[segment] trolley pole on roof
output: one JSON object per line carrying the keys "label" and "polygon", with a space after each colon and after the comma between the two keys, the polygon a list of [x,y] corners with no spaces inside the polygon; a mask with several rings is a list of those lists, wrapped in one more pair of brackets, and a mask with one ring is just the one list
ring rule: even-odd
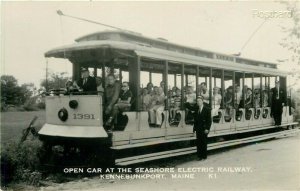
{"label": "trolley pole on roof", "polygon": [[45,84],[46,88],[45,86],[46,92],[48,92],[48,59],[46,59],[46,77],[45,75],[46,81],[46,86]]}
{"label": "trolley pole on roof", "polygon": [[124,31],[132,32],[134,31],[131,31],[117,27],[110,25],[106,24],[91,20],[79,17],[77,17],[70,15],[65,14],[60,10],[58,10],[56,11],[59,16],[63,16],[79,20],[86,22],[92,23],[95,24],[100,25],[111,28]]}

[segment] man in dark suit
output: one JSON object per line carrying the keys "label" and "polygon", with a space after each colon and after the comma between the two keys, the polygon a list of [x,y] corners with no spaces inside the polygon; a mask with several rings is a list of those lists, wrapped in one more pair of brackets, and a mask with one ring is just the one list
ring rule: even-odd
{"label": "man in dark suit", "polygon": [[276,81],[275,83],[275,87],[271,89],[272,102],[271,103],[271,116],[273,116],[275,122],[275,126],[279,126],[281,125],[282,117],[283,108],[285,100],[285,93],[283,89],[281,88],[280,87],[279,81]]}
{"label": "man in dark suit", "polygon": [[79,87],[81,88],[83,92],[86,92],[90,94],[96,94],[97,90],[97,85],[96,80],[95,78],[90,76],[89,74],[89,70],[85,68],[83,68],[81,73],[82,77],[79,81],[78,84]]}
{"label": "man in dark suit", "polygon": [[207,157],[207,136],[209,132],[211,125],[212,122],[211,117],[211,112],[210,108],[206,106],[203,102],[204,98],[203,96],[198,96],[196,100],[197,104],[193,106],[186,104],[186,107],[191,110],[194,111],[194,123],[193,132],[196,132],[196,137],[197,155],[199,159],[199,160],[206,159]]}

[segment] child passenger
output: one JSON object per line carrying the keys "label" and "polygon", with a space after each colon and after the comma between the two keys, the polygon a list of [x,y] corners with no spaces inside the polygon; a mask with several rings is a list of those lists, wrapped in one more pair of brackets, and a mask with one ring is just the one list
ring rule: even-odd
{"label": "child passenger", "polygon": [[175,121],[175,117],[178,110],[180,110],[181,100],[181,91],[180,89],[176,89],[175,96],[174,96],[170,98],[171,102],[170,107],[170,115],[171,123]]}

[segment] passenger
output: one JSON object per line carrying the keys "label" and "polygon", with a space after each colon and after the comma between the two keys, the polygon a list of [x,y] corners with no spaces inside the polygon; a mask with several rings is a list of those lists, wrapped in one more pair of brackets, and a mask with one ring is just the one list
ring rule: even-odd
{"label": "passenger", "polygon": [[285,100],[284,90],[280,87],[279,81],[276,81],[275,83],[275,87],[271,89],[272,95],[271,114],[274,118],[275,124],[275,126],[279,126],[281,125],[282,117],[283,108]]}
{"label": "passenger", "polygon": [[267,118],[268,114],[268,110],[264,108],[268,107],[269,103],[267,102],[269,102],[268,97],[268,92],[267,90],[263,90],[262,97],[262,105],[264,109],[263,110],[263,115],[262,113],[263,118]]}
{"label": "passenger", "polygon": [[[185,104],[188,104],[190,106],[194,106],[196,103],[196,93],[194,93],[193,88],[192,86],[187,86],[186,89],[185,100]],[[186,122],[192,122],[193,118],[193,117],[190,110],[186,106],[186,111],[185,116]]]}
{"label": "passenger", "polygon": [[123,82],[122,85],[122,89],[119,96],[118,102],[114,105],[112,114],[111,115],[109,119],[110,120],[114,122],[116,125],[117,121],[115,120],[118,113],[122,113],[122,112],[130,110],[131,105],[132,93],[129,89],[129,83],[127,82]]}
{"label": "passenger", "polygon": [[102,86],[103,82],[102,84],[102,78],[100,77],[96,77],[97,90],[98,94],[99,95],[103,95],[104,91],[103,84]]}
{"label": "passenger", "polygon": [[143,88],[142,93],[142,110],[144,111],[148,111],[150,109],[152,96],[149,94],[148,95],[148,90],[147,88]]}
{"label": "passenger", "polygon": [[170,115],[171,123],[175,122],[175,119],[177,111],[180,110],[181,102],[181,91],[182,90],[178,89],[177,88],[176,95],[171,98],[170,101],[172,98],[172,102],[171,103],[173,104],[170,104]]}
{"label": "passenger", "polygon": [[153,85],[150,81],[147,85],[148,94],[150,94],[152,96],[154,93],[153,89]]}
{"label": "passenger", "polygon": [[[252,113],[250,109],[252,106],[252,92],[251,88],[247,88],[246,93],[245,91],[244,99],[243,97],[241,101],[240,100],[239,108],[245,108],[245,116],[246,120],[249,120],[251,117]],[[238,111],[237,112],[239,118],[237,119],[241,119],[242,112]]]}
{"label": "passenger", "polygon": [[175,96],[177,91],[179,88],[178,89],[175,85],[172,89],[172,91],[173,95],[171,96]]}
{"label": "passenger", "polygon": [[222,98],[222,97],[219,92],[220,88],[218,87],[214,87],[213,89],[212,104],[212,116],[218,116],[218,112],[221,104]]}
{"label": "passenger", "polygon": [[257,119],[259,118],[260,114],[260,110],[257,108],[260,108],[260,99],[261,101],[260,96],[260,89],[255,89],[254,92],[254,98],[253,102],[254,100],[255,113],[254,118]]}
{"label": "passenger", "polygon": [[235,98],[234,102],[235,100],[234,108],[237,109],[238,109],[240,102],[242,98],[242,91],[239,85],[237,84],[236,83],[235,90]]}
{"label": "passenger", "polygon": [[[239,108],[243,108],[247,109],[251,108],[252,104],[252,92],[251,88],[247,88],[246,92],[245,93],[244,98],[240,101]],[[244,99],[245,101],[245,106],[244,103]]]}
{"label": "passenger", "polygon": [[233,87],[231,86],[229,86],[226,91],[225,96],[225,109],[226,107],[225,117],[230,118],[232,117],[233,111]]}
{"label": "passenger", "polygon": [[263,107],[268,107],[269,103],[268,96],[268,91],[267,90],[263,90]]}
{"label": "passenger", "polygon": [[74,83],[70,80],[67,81],[65,87],[66,85],[66,93],[64,94],[68,95],[71,94],[75,92],[78,92],[79,90],[79,89],[75,87],[77,86],[72,85],[75,83],[77,85],[74,81]]}
{"label": "passenger", "polygon": [[259,108],[260,106],[260,90],[259,89],[255,89],[254,92],[254,104],[255,108]]}
{"label": "passenger", "polygon": [[105,124],[105,125],[109,127],[112,125],[113,119],[111,116],[112,116],[112,113],[114,106],[117,102],[119,97],[120,91],[120,85],[117,81],[116,83],[115,75],[111,74],[107,76],[107,86],[104,93],[105,103],[105,110],[104,115],[105,113],[105,118],[109,118],[108,119]]}
{"label": "passenger", "polygon": [[185,95],[185,99],[186,103],[190,103],[188,104],[192,105],[196,104],[196,94],[193,90],[193,87],[192,86],[188,86],[186,89],[187,90]]}
{"label": "passenger", "polygon": [[160,82],[160,86],[164,91],[165,87],[165,82],[163,81]]}
{"label": "passenger", "polygon": [[93,77],[89,75],[89,70],[85,68],[83,68],[81,74],[82,78],[79,80],[78,84],[80,88],[84,92],[88,92],[86,93],[92,94],[96,93],[97,89],[96,79]]}
{"label": "passenger", "polygon": [[203,101],[206,106],[209,106],[209,91],[207,89],[207,84],[204,82],[203,81],[200,85],[199,90],[199,92],[200,90],[199,95],[203,97],[204,99]]}
{"label": "passenger", "polygon": [[149,109],[150,123],[151,125],[155,125],[156,127],[160,127],[162,123],[162,113],[164,109],[164,104],[165,96],[162,88],[160,87],[155,86],[154,89],[154,95],[153,95],[151,100],[152,104],[151,108]]}
{"label": "passenger", "polygon": [[66,89],[66,93],[70,93],[71,92],[73,88],[73,84],[72,81],[68,80],[65,85]]}

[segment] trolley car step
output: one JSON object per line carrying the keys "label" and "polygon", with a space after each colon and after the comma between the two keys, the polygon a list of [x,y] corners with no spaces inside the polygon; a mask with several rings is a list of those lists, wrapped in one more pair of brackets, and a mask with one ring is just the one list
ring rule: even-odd
{"label": "trolley car step", "polygon": [[[120,166],[124,166],[139,163],[155,160],[160,159],[189,154],[196,153],[196,147],[194,146],[195,147],[190,147],[181,149],[177,149],[168,151],[153,153],[136,156],[123,158],[115,160],[115,164]],[[250,137],[234,140],[220,142],[208,144],[208,150],[212,150],[226,147],[233,146],[259,141],[265,140],[295,133],[300,132],[300,129],[296,129],[286,130],[278,132],[267,134]]]}

